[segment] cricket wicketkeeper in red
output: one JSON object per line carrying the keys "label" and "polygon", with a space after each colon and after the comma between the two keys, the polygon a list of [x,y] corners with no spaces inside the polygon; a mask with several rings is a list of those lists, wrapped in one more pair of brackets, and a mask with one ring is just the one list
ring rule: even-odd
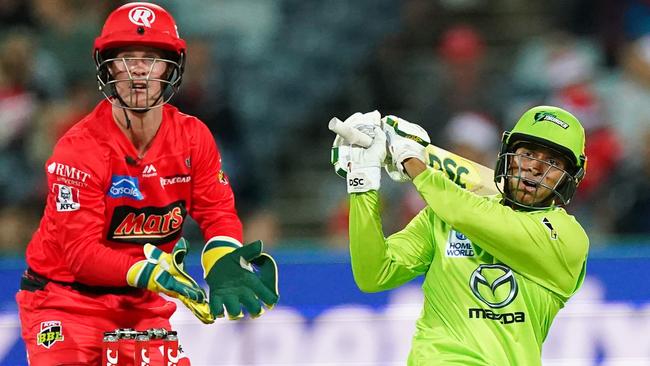
{"label": "cricket wicketkeeper in red", "polygon": [[[93,46],[99,87],[106,98],[59,140],[46,166],[48,193],[44,215],[26,250],[27,269],[21,280],[21,288],[16,297],[19,308],[22,335],[31,365],[98,365],[102,357],[102,337],[104,332],[120,328],[146,329],[155,328],[171,330],[169,320],[177,305],[161,297],[161,293],[180,299],[203,323],[212,323],[216,317],[242,318],[245,310],[253,317],[261,316],[264,306],[271,308],[278,300],[276,263],[262,249],[261,241],[242,246],[242,225],[235,209],[233,193],[226,174],[222,171],[220,153],[207,127],[197,118],[184,114],[167,103],[180,86],[186,58],[186,43],[179,36],[175,22],[169,13],[159,6],[148,3],[129,3],[111,12]],[[183,261],[189,245],[180,235],[187,214],[197,221],[206,242],[201,257],[209,295],[183,269]],[[151,365],[163,359],[157,347],[150,347]],[[119,366],[134,362],[121,357],[133,353],[122,352]],[[180,364],[189,365],[185,356]]]}

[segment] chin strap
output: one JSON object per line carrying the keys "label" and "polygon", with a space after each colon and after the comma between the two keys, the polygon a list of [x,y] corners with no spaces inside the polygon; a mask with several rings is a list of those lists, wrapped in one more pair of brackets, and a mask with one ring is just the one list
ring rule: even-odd
{"label": "chin strap", "polygon": [[131,122],[126,111],[126,109],[122,108],[125,118],[126,122],[126,126],[127,130],[130,129],[131,129]]}

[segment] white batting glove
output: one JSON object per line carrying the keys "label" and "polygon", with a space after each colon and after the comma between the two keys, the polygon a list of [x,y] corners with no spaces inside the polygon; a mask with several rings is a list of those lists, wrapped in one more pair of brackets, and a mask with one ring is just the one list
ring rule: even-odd
{"label": "white batting glove", "polygon": [[355,113],[343,122],[373,138],[372,144],[366,148],[361,147],[357,145],[351,145],[340,136],[337,135],[334,141],[331,152],[331,162],[334,166],[335,172],[340,176],[346,179],[348,193],[357,193],[380,189],[381,168],[386,157],[386,136],[380,127],[380,115],[378,111],[374,111],[365,114]]}
{"label": "white batting glove", "polygon": [[427,160],[425,147],[430,143],[430,138],[427,132],[421,126],[391,115],[381,119],[382,130],[386,133],[390,155],[390,163],[386,165],[386,171],[393,180],[400,181],[411,180],[404,170],[403,163],[407,158],[417,158],[426,164]]}

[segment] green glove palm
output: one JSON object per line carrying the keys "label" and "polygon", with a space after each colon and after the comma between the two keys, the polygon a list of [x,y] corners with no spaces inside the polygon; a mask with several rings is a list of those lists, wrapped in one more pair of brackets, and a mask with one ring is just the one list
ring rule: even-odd
{"label": "green glove palm", "polygon": [[171,253],[167,253],[150,244],[145,244],[144,249],[145,259],[134,264],[127,273],[127,281],[130,286],[145,288],[155,292],[161,292],[169,296],[179,299],[185,306],[189,308],[198,319],[207,324],[214,322],[214,318],[210,312],[204,291],[189,274],[185,273],[183,262],[188,250],[188,245],[185,239],[181,238],[176,244]]}
{"label": "green glove palm", "polygon": [[202,255],[202,264],[204,269],[205,277],[210,289],[209,296],[210,311],[214,317],[223,317],[225,308],[230,319],[238,319],[243,317],[242,305],[253,317],[260,317],[264,311],[261,305],[260,301],[270,309],[276,304],[279,298],[277,265],[271,256],[262,252],[262,241],[257,241],[240,247],[230,242],[224,241],[212,241],[207,244]]}

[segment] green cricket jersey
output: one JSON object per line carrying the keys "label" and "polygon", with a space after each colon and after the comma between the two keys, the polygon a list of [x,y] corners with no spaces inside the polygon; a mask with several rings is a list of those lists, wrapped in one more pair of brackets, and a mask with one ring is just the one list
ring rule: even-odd
{"label": "green cricket jersey", "polygon": [[372,292],[394,288],[420,275],[424,275],[424,306],[417,324],[408,365],[519,366],[541,365],[541,346],[557,313],[583,283],[588,249],[588,237],[578,222],[561,208],[536,211],[517,211],[501,204],[499,196],[481,197],[458,187],[440,171],[428,169],[412,181],[428,205],[402,230],[385,239],[382,231],[377,191],[350,195],[350,250],[355,281],[362,290]]}

